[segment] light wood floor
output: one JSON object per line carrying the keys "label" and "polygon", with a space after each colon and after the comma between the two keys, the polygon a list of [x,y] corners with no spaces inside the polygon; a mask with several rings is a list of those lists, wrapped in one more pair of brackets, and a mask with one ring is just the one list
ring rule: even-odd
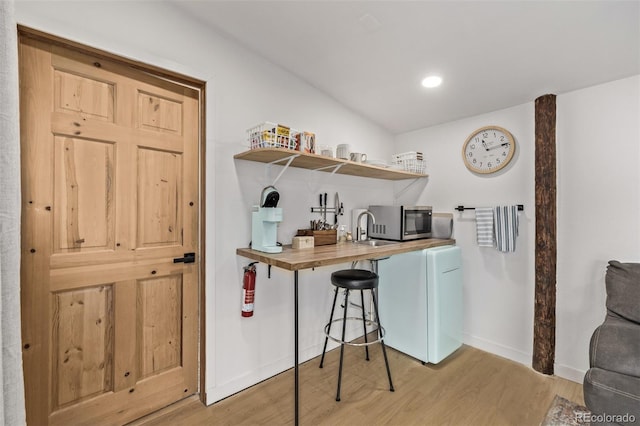
{"label": "light wood floor", "polygon": [[[340,403],[335,401],[338,368],[339,350],[328,352],[323,370],[318,368],[319,357],[300,366],[300,425],[540,425],[555,394],[584,405],[582,385],[556,377],[544,376],[522,365],[465,345],[453,355],[438,365],[425,364],[394,350],[388,352],[395,392],[389,391],[380,345],[370,347],[371,361],[364,361],[364,348],[346,347]],[[293,370],[290,370],[207,407],[193,398],[136,422],[137,426],[218,425],[276,425],[293,424]]]}

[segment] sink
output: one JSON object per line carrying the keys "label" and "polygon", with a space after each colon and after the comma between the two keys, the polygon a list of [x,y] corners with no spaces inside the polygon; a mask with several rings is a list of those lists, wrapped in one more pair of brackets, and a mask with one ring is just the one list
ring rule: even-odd
{"label": "sink", "polygon": [[375,240],[372,239],[368,240],[354,241],[353,244],[370,246],[373,247],[385,246],[389,245],[398,244],[398,242],[393,241],[379,240]]}

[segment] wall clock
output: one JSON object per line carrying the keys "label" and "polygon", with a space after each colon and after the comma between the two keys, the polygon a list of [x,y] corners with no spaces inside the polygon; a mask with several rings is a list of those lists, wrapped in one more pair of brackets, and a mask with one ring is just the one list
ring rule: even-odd
{"label": "wall clock", "polygon": [[485,174],[495,173],[507,166],[512,159],[515,152],[516,146],[515,140],[512,134],[507,130],[501,127],[492,125],[483,127],[473,132],[467,139],[463,146],[462,153],[464,163],[468,169],[476,173]]}

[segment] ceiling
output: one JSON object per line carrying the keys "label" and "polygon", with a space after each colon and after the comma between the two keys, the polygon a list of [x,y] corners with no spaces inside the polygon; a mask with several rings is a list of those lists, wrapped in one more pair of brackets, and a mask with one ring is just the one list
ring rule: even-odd
{"label": "ceiling", "polygon": [[[640,74],[640,1],[305,1],[182,1],[176,1],[176,6],[249,49],[296,75],[358,113],[396,134],[526,103],[548,93],[558,94],[634,75]],[[419,82],[430,73],[440,74],[445,81],[437,89],[424,89]]]}

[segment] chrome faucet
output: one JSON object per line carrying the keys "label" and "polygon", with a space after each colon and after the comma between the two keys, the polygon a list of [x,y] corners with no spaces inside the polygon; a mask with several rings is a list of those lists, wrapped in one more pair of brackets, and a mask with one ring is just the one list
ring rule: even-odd
{"label": "chrome faucet", "polygon": [[360,226],[361,224],[361,219],[363,215],[367,215],[371,216],[372,224],[375,224],[375,217],[371,211],[365,210],[358,215],[356,222],[357,226],[356,237],[356,241],[361,241],[363,236],[365,235],[366,228],[364,231]]}

